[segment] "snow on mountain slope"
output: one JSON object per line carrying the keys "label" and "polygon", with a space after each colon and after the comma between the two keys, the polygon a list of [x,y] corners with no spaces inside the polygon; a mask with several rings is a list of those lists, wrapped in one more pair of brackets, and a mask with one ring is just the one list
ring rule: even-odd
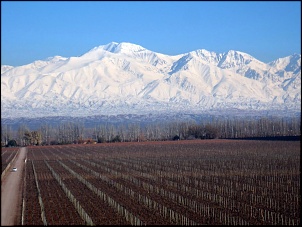
{"label": "snow on mountain slope", "polygon": [[2,118],[25,116],[29,117],[48,116],[86,116],[90,115],[127,113],[172,112],[185,111],[199,113],[206,110],[223,110],[235,108],[245,110],[279,110],[290,109],[296,111],[301,111],[301,55],[295,54],[266,64],[245,53],[231,50],[226,53],[215,53],[202,49],[175,56],[170,56],[148,50],[138,45],[127,43],[119,43],[113,42],[106,45],[98,46],[78,57],[67,58],[59,56],[51,57],[45,60],[39,60],[27,65],[16,67],[1,65],[1,100]]}
{"label": "snow on mountain slope", "polygon": [[282,58],[280,58],[268,64],[273,68],[274,68],[279,71],[282,71],[298,73],[298,71],[301,71],[301,55],[297,54],[293,54],[293,55]]}
{"label": "snow on mountain slope", "polygon": [[4,65],[3,65],[1,67],[1,74],[15,67],[12,66]]}

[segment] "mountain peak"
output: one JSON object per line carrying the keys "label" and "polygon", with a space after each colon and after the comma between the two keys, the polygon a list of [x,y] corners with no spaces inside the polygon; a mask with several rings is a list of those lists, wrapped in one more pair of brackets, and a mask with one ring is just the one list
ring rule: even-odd
{"label": "mountain peak", "polygon": [[49,61],[54,62],[62,60],[66,60],[68,58],[60,56],[56,55],[56,56],[46,58],[45,61]]}
{"label": "mountain peak", "polygon": [[127,42],[123,42],[119,43],[115,42],[110,42],[110,43],[96,47],[92,49],[87,53],[85,54],[91,53],[102,52],[104,51],[116,54],[119,53],[129,54],[131,53],[138,52],[146,50],[146,49],[139,45],[134,44]]}
{"label": "mountain peak", "polygon": [[214,52],[209,51],[204,49],[198,49],[198,50],[190,52],[189,54],[192,56],[196,56],[209,63],[217,65],[218,61],[219,63],[220,58],[219,54],[217,54]]}
{"label": "mountain peak", "polygon": [[123,42],[119,43],[111,43],[107,45],[110,45],[110,49],[105,49],[113,53],[126,53],[137,52],[141,51],[146,50],[146,49],[139,45],[134,44],[126,42]]}
{"label": "mountain peak", "polygon": [[233,50],[229,50],[228,52],[222,54],[221,57],[221,58],[218,64],[219,67],[224,69],[238,67],[249,64],[252,61],[257,59],[254,58],[250,55],[243,52]]}
{"label": "mountain peak", "polygon": [[114,51],[119,44],[120,43],[114,42],[110,42],[112,43],[109,43],[105,45],[100,46],[103,50],[111,52],[115,52]]}

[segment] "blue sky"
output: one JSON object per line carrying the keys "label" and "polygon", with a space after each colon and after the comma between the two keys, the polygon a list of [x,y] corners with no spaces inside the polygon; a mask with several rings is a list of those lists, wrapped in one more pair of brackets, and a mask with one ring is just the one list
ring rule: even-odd
{"label": "blue sky", "polygon": [[36,60],[42,60],[57,55],[65,57],[79,56],[97,46],[104,45],[111,42],[128,42],[140,45],[150,50],[170,55],[185,53],[195,50],[200,49],[221,53],[231,50],[235,50],[245,52],[266,63],[295,53],[301,54],[301,1],[268,2],[254,1],[247,2],[199,1],[195,2],[179,1],[172,2],[152,1],[123,1],[93,2],[85,1],[81,2],[73,1],[60,2],[56,1],[27,2],[20,1],[13,2],[1,1],[1,65],[7,65],[18,66],[28,64]]}

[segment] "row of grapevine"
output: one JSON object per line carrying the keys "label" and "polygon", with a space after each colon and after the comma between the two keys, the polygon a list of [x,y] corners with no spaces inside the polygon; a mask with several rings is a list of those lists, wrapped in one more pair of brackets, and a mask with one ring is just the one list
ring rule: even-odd
{"label": "row of grapevine", "polygon": [[64,168],[60,163],[60,161],[48,161],[49,166],[59,175],[62,181],[78,201],[81,206],[89,216],[94,224],[98,225],[119,224],[128,224],[130,223],[123,219],[121,215],[120,215],[113,209],[104,201],[95,194],[91,192],[89,188],[84,183],[77,179],[75,175]]}
{"label": "row of grapevine", "polygon": [[[144,198],[147,196],[142,196],[138,193],[139,201],[139,202],[143,201],[147,201],[149,206],[151,204],[150,201],[158,205],[150,206],[149,207],[149,208],[156,207],[162,207],[162,208],[155,211],[159,212],[162,215],[167,219],[168,218],[173,224],[173,221],[179,224],[194,224],[194,222],[190,220],[186,217],[182,215],[177,213],[161,204],[158,204],[149,198]],[[133,192],[132,190],[123,186],[124,185],[119,184],[100,174],[89,169],[78,163],[71,160],[72,162],[91,173],[96,177],[100,177],[103,181],[112,186],[114,186],[118,189],[120,189],[119,193],[123,192],[123,188],[125,190],[124,192],[128,197],[128,194],[133,197]],[[175,217],[174,220],[170,219]],[[145,203],[142,204],[146,205]],[[176,220],[181,219],[178,221]]]}
{"label": "row of grapevine", "polygon": [[[90,218],[94,224],[118,224],[122,223],[135,225],[152,224],[179,224],[183,225],[206,224],[247,225],[253,224],[292,225],[300,225],[301,196],[300,191],[300,165],[298,161],[300,157],[300,148],[298,142],[263,141],[221,141],[207,142],[170,143],[140,144],[119,146],[114,144],[106,145],[82,146],[73,145],[69,146],[43,147],[32,148],[32,152],[27,156],[34,161],[38,178],[45,179],[39,183],[41,189],[46,178],[51,176],[42,175],[43,169],[52,169],[51,177],[56,176],[61,181],[70,192]],[[42,193],[48,189],[40,190],[43,202],[51,198]],[[109,213],[105,216],[97,212],[104,207]],[[97,216],[102,216],[103,220],[98,219]]]}
{"label": "row of grapevine", "polygon": [[[275,212],[285,212],[280,209],[280,205],[278,210],[277,211],[277,206],[280,202],[275,200],[278,198],[267,198],[264,193],[260,195],[256,195],[252,194],[258,189],[254,186],[249,184],[243,183],[245,178],[250,179],[254,179],[251,177],[235,176],[237,179],[236,183],[237,185],[238,177],[242,179],[240,179],[242,188],[241,189],[240,194],[242,198],[242,199],[247,197],[247,193],[245,192],[253,192],[248,194],[250,198],[249,199],[251,202],[247,205],[254,205],[259,203],[263,203],[263,200],[265,200],[267,204],[270,204],[270,207],[274,206],[275,208]],[[285,193],[283,191],[283,195],[285,194],[285,199],[290,197],[294,198],[290,200],[286,200],[285,203],[289,203],[293,202],[293,206],[287,207],[287,211],[291,207],[293,209],[288,211],[288,215],[293,217],[293,218],[297,217],[298,214],[297,209],[299,205],[299,197],[297,193],[293,193],[289,195]],[[292,185],[291,189],[295,189],[296,192],[299,184],[299,181],[295,181],[293,182],[297,184],[296,185]],[[271,179],[274,180],[278,180],[280,175],[273,175]],[[260,193],[262,189],[266,189],[266,186],[261,186],[263,187],[258,187]],[[275,189],[279,189],[277,187],[278,185],[280,189],[280,184],[278,184],[278,182],[273,183],[276,185]],[[213,182],[218,183],[220,179],[218,179]],[[157,173],[160,177],[163,173]],[[268,181],[264,181],[260,183],[265,183]],[[150,168],[154,171],[154,167]],[[283,205],[283,209],[287,206]],[[279,197],[279,199],[284,197],[277,196]],[[288,190],[288,183],[286,186]],[[288,175],[286,178],[289,179]],[[278,191],[276,190],[270,190],[273,191]],[[272,185],[273,187],[274,189],[274,185]],[[221,188],[225,188],[227,187],[223,187]],[[284,202],[281,203],[284,204]],[[181,174],[176,174],[179,175]]]}
{"label": "row of grapevine", "polygon": [[[193,189],[192,191],[191,187],[186,186],[184,183],[180,184],[177,184],[177,181],[167,181],[168,177],[160,178],[161,179],[165,179],[165,182],[161,181],[161,185],[163,185],[163,183],[169,184],[170,186],[174,186],[181,190],[181,191],[188,192],[189,188],[192,192],[195,190],[194,194],[198,196],[202,195],[202,194],[205,190],[205,194],[211,195],[211,193],[209,194],[210,190],[213,193],[219,193],[216,197],[220,197],[219,201],[225,201],[230,194],[228,193],[223,193],[225,197],[226,198],[222,198],[219,195],[222,192],[229,192],[229,190],[224,190],[228,188],[229,187],[226,187],[220,186],[216,184],[211,189],[211,190],[207,187],[206,188],[202,188],[203,184],[204,185],[208,186],[210,181],[208,182],[203,181],[198,184],[198,188],[203,190]],[[248,199],[253,202],[248,203],[247,205],[257,204],[258,203],[262,203],[265,197],[252,194],[248,194],[244,193],[246,194],[241,194],[241,200],[245,201],[243,199],[247,196],[251,197]],[[243,187],[248,187],[245,190],[249,189],[250,185],[247,185],[243,184]],[[186,182],[185,177],[184,179],[179,182]],[[276,201],[270,199],[269,201],[274,203]],[[131,167],[132,171],[134,169],[132,165]],[[238,188],[237,184],[239,183],[235,183]],[[238,197],[235,199],[238,200]],[[139,172],[141,173],[141,169]],[[232,203],[234,204],[234,200]],[[114,173],[114,169],[113,172],[111,173]],[[215,197],[214,195],[213,198],[215,198]],[[152,184],[151,187],[153,187]]]}
{"label": "row of grapevine", "polygon": [[[255,200],[255,203],[259,203],[260,202],[260,198],[264,198],[265,197],[255,196],[252,194],[251,193],[251,197],[254,202]],[[291,220],[292,219],[288,217],[288,218],[285,216],[283,219],[283,215],[279,214],[275,215],[279,218],[281,222],[283,220],[287,218],[289,220],[290,220],[289,222],[295,222],[295,220],[291,221]],[[261,213],[264,214],[260,216],[264,216],[261,218],[264,219],[266,215],[265,214],[266,212],[265,211],[261,211],[260,207],[259,209],[258,207],[259,212],[257,212],[259,215],[258,214],[259,218]],[[244,190],[250,189],[248,188],[251,186],[244,184],[243,184],[243,188],[245,188]],[[245,207],[248,207],[249,204],[246,204]],[[277,220],[271,220],[272,223]],[[214,198],[220,197],[218,196],[214,196]],[[269,200],[271,201],[269,202],[273,201],[274,204],[274,200]],[[273,216],[274,213],[273,212],[271,216]],[[270,211],[267,212],[270,213]],[[221,201],[221,196],[220,199]],[[298,198],[297,196],[296,198]],[[256,213],[255,211],[254,213]],[[278,219],[277,217],[276,219]],[[297,200],[298,202],[298,199]]]}
{"label": "row of grapevine", "polygon": [[[127,185],[121,184],[116,181],[111,179],[105,175],[102,175],[87,167],[86,166],[74,161],[72,161],[74,164],[85,170],[90,174],[91,174],[95,177],[99,178],[106,183],[117,190],[119,194],[124,193],[126,197],[131,198],[132,198],[138,201],[138,203],[144,205],[147,209],[148,212],[158,212],[164,219],[169,220],[169,222],[176,224],[183,224],[181,225],[188,224],[192,225],[197,224],[197,223],[191,220],[185,216],[180,213],[178,213],[162,204],[155,201],[155,200],[144,194],[142,194],[138,191],[137,190],[135,191],[131,188],[127,187]],[[143,207],[138,210],[143,210]]]}
{"label": "row of grapevine", "polygon": [[45,216],[44,207],[43,201],[42,199],[40,190],[38,181],[37,176],[35,169],[35,167],[33,161],[31,161],[34,174],[34,175],[36,186],[38,193],[38,198],[41,209],[41,217],[44,225],[47,225],[47,221]]}
{"label": "row of grapevine", "polygon": [[44,224],[41,217],[41,208],[39,203],[38,194],[38,190],[36,186],[35,175],[34,177],[33,167],[32,163],[29,161],[25,163],[26,167],[26,186],[24,196],[24,203],[23,203],[25,206],[23,216],[23,224],[26,225],[42,225]]}
{"label": "row of grapevine", "polygon": [[84,178],[79,174],[63,163],[64,162],[59,161],[59,163],[73,175],[75,176],[83,183],[92,191],[100,197],[103,201],[107,203],[113,208],[117,210],[119,214],[123,215],[125,217],[126,221],[130,222],[130,224],[141,225],[144,223],[137,217],[130,212],[124,207],[122,206],[117,202],[110,196],[105,193],[97,188],[87,180],[85,178],[87,178],[87,176]]}
{"label": "row of grapevine", "polygon": [[64,192],[64,186],[62,186],[56,177],[56,175],[48,168],[47,164],[45,165],[44,161],[34,161],[37,174],[37,178],[39,182],[41,197],[43,198],[45,214],[47,220],[49,225],[56,225],[79,224],[83,224],[85,223],[79,214],[78,210],[74,206],[69,200],[66,196],[66,189]]}
{"label": "row of grapevine", "polygon": [[[80,216],[85,222],[88,225],[94,225],[93,221],[92,220],[85,210],[82,207],[79,202],[66,186],[63,182],[61,178],[47,162],[46,160],[45,162],[46,166],[48,167],[51,172],[53,176],[57,181],[70,201],[74,206]],[[68,204],[68,202],[63,203],[66,204]],[[69,224],[70,224],[70,222],[66,222]],[[79,223],[80,222],[76,223],[79,224]],[[67,210],[69,209],[64,209]]]}
{"label": "row of grapevine", "polygon": [[[124,169],[124,172],[121,176],[121,172],[119,175],[119,178],[132,183],[131,189],[141,190],[145,190],[145,194],[152,195],[153,201],[156,196],[161,203],[161,206],[165,207],[167,206],[174,207],[174,209],[183,210],[189,215],[189,211],[191,213],[191,217],[195,218],[196,222],[200,221],[202,217],[205,217],[217,213],[219,217],[221,223],[224,216],[226,221],[230,221],[235,220],[233,222],[241,224],[247,224],[247,222],[243,220],[239,217],[237,217],[237,221],[235,217],[229,217],[223,212],[221,210],[215,209],[210,205],[211,203],[206,204],[205,201],[211,201],[210,196],[216,197],[210,193],[203,193],[203,191],[200,192],[201,195],[205,195],[204,197],[200,196],[195,198],[197,200],[188,199],[188,193],[182,193],[182,194],[174,192],[170,189],[171,190],[166,190],[163,185],[159,185],[157,181],[152,181],[151,180],[149,184],[147,179],[143,180],[138,177],[134,177],[132,173],[131,175],[126,174],[127,170],[128,169]],[[83,160],[90,164],[98,167],[110,172],[110,168],[91,162]],[[167,207],[166,209],[170,209],[172,214],[177,212]],[[162,205],[165,201],[162,199],[166,199],[166,205]],[[197,199],[203,199],[202,202],[198,202]],[[147,197],[147,201],[151,200],[151,204],[154,202]],[[114,170],[110,173],[117,173]],[[119,188],[123,188],[122,184]],[[193,222],[187,222],[191,224],[195,222]],[[118,182],[114,184],[119,185]],[[179,224],[185,224],[183,223],[176,223]],[[206,198],[207,195],[210,198]],[[153,205],[156,207],[158,205]]]}

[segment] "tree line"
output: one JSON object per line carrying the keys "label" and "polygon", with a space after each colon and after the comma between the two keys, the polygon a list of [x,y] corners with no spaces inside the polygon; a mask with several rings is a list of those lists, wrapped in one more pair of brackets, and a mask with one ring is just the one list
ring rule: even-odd
{"label": "tree line", "polygon": [[1,142],[2,146],[15,146],[68,144],[91,143],[149,141],[172,140],[209,139],[219,138],[223,139],[228,138],[266,137],[287,136],[301,136],[301,117],[260,117],[256,119],[251,117],[241,118],[214,118],[199,122],[193,121],[183,121],[148,123],[122,123],[116,124],[107,122],[98,124],[91,128],[85,127],[83,123],[75,122],[64,122],[55,126],[45,123],[35,130],[31,130],[27,125],[20,125],[18,129],[14,130],[8,125],[1,125]]}

